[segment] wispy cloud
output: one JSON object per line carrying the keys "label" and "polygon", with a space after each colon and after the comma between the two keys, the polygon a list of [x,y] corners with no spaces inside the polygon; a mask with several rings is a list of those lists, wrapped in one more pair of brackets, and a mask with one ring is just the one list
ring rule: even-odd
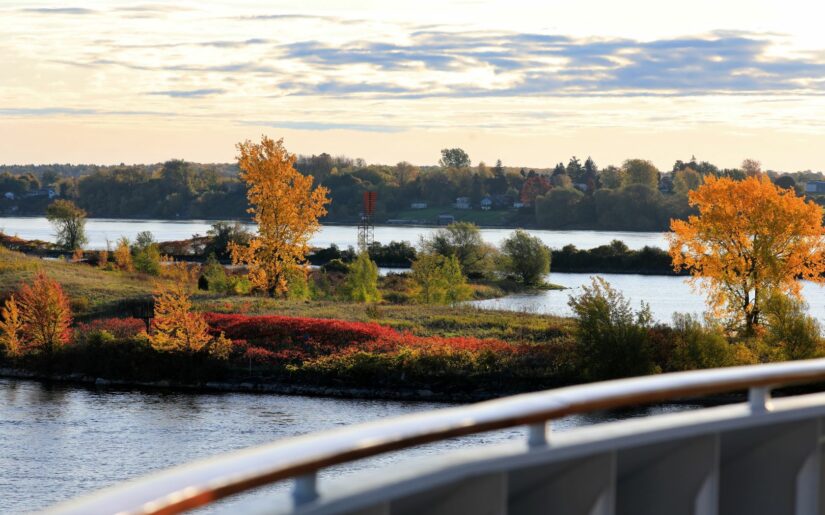
{"label": "wispy cloud", "polygon": [[226,92],[226,89],[214,88],[202,88],[204,89],[181,90],[169,90],[148,92],[151,95],[166,96],[174,98],[200,98],[222,94]]}
{"label": "wispy cloud", "polygon": [[20,10],[21,12],[39,14],[73,15],[80,15],[95,14],[97,11],[88,8],[72,7],[41,7],[39,8],[25,8]]}
{"label": "wispy cloud", "polygon": [[407,128],[385,125],[346,123],[320,122],[312,121],[259,121],[242,121],[239,123],[246,125],[290,129],[316,131],[345,130],[363,132],[378,132],[391,133],[404,131]]}
{"label": "wispy cloud", "polygon": [[361,41],[335,46],[316,41],[306,41],[285,45],[282,50],[285,57],[341,70],[354,65],[368,65],[390,74],[403,71],[415,66],[435,72],[470,73],[476,69],[490,69],[494,75],[510,79],[489,85],[451,80],[443,82],[442,87],[426,87],[412,92],[409,87],[387,88],[385,84],[362,83],[357,86],[340,81],[323,81],[300,86],[291,81],[285,85],[296,94],[346,94],[371,92],[384,96],[393,92],[406,97],[450,96],[589,95],[595,93],[642,93],[711,94],[733,92],[818,91],[822,89],[821,77],[825,69],[825,58],[813,55],[795,58],[771,56],[771,41],[763,36],[725,33],[699,37],[668,39],[646,42],[624,39],[602,40],[576,39],[558,35],[416,32],[408,44]]}

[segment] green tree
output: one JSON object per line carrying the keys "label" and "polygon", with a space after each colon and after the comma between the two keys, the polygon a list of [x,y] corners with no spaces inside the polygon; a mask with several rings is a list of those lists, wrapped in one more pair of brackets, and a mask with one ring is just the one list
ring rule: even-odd
{"label": "green tree", "polygon": [[468,222],[455,222],[444,228],[439,229],[428,237],[422,237],[420,243],[421,248],[424,253],[434,253],[447,257],[455,256],[460,264],[462,271],[466,276],[479,277],[491,272],[493,267],[496,249],[483,241],[479,228],[475,224]]}
{"label": "green tree", "polygon": [[420,253],[412,265],[412,278],[415,285],[414,295],[419,302],[425,304],[449,304],[465,300],[470,297],[470,290],[462,273],[458,260],[454,255],[448,258],[438,254],[432,254]]}
{"label": "green tree", "polygon": [[229,259],[231,256],[230,247],[231,243],[240,246],[248,245],[252,235],[246,225],[236,222],[232,223],[228,222],[215,222],[207,232],[208,241],[203,252],[208,255],[214,253],[217,259]]}
{"label": "green tree", "polygon": [[581,191],[571,188],[554,188],[545,195],[537,198],[535,204],[535,214],[537,223],[542,227],[562,228],[578,221],[578,206],[584,196]]}
{"label": "green tree", "polygon": [[674,190],[679,194],[684,195],[702,185],[703,179],[701,174],[689,167],[673,173],[673,182]]}
{"label": "green tree", "polygon": [[48,206],[46,212],[46,216],[49,221],[55,228],[57,232],[57,244],[68,250],[73,250],[81,248],[88,241],[85,232],[86,212],[78,207],[73,202],[66,200],[57,200]]}
{"label": "green tree", "polygon": [[135,243],[131,246],[131,250],[133,257],[133,264],[136,271],[156,276],[161,274],[161,255],[159,247],[150,231],[142,231],[136,236]]}
{"label": "green tree", "polygon": [[462,148],[452,148],[448,149],[446,148],[441,150],[441,158],[439,163],[442,167],[449,168],[460,168],[469,167],[471,163],[469,156]]}
{"label": "green tree", "polygon": [[380,302],[381,296],[378,286],[378,267],[370,258],[368,252],[360,252],[355,260],[350,264],[345,285],[345,290],[350,300],[358,302],[371,303]]}
{"label": "green tree", "polygon": [[568,303],[578,319],[578,333],[577,337],[586,378],[595,380],[649,374],[655,370],[651,355],[649,330],[652,322],[652,317],[648,306],[642,304],[641,310],[635,313],[621,293],[613,289],[603,278],[594,277],[590,286],[583,286],[581,295],[575,297],[571,296]]}
{"label": "green tree", "polygon": [[617,189],[621,187],[623,180],[623,175],[622,170],[612,165],[611,165],[599,172],[599,177],[602,188],[613,189]]}
{"label": "green tree", "polygon": [[641,184],[646,185],[653,189],[658,189],[659,171],[651,161],[639,159],[629,159],[624,162],[622,168],[623,182],[623,186],[635,184]]}
{"label": "green tree", "polygon": [[531,236],[525,231],[517,230],[503,242],[502,249],[505,270],[518,276],[522,283],[526,285],[537,285],[542,283],[543,277],[550,272],[551,251],[539,238]]}

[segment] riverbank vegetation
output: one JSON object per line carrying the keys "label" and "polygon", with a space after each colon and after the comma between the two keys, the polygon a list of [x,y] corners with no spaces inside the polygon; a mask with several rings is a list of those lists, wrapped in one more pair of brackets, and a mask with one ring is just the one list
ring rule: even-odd
{"label": "riverbank vegetation", "polygon": [[[581,160],[574,156],[565,162],[538,168],[447,161],[435,166],[417,166],[404,162],[393,165],[367,164],[361,160],[322,154],[296,157],[295,168],[329,190],[330,205],[321,222],[358,223],[362,206],[361,194],[365,191],[378,192],[375,221],[435,224],[439,215],[447,214],[457,220],[492,226],[651,231],[667,231],[671,219],[684,219],[696,211],[688,205],[687,194],[708,177],[725,177],[740,180],[760,170],[758,163],[749,159],[736,169],[723,169],[701,160],[676,161],[669,170],[659,170],[648,161],[634,158],[600,168],[592,159]],[[0,212],[9,215],[42,215],[55,196],[75,203],[93,217],[183,219],[249,219],[246,191],[237,164],[202,164],[173,160],[164,163],[132,166],[52,165],[0,166]],[[825,180],[821,172],[766,172],[778,184],[804,194],[807,182]],[[823,198],[815,186],[809,195],[820,203]]]}
{"label": "riverbank vegetation", "polygon": [[[574,267],[579,259],[626,262],[623,266],[661,266],[667,256],[675,270],[687,269],[701,283],[709,281],[710,314],[704,319],[676,313],[671,324],[656,323],[644,303],[638,309],[601,278],[568,298],[575,318],[475,310],[464,300],[546,287],[553,253],[538,239],[518,229],[497,247],[484,243],[475,225],[456,222],[422,239],[415,250],[403,245],[364,246],[360,251],[320,250],[329,259],[313,271],[306,266],[307,244],[327,203],[326,190],[292,168],[296,160],[277,142],[264,138],[260,145],[247,142],[238,148],[260,234],[252,236],[234,226],[215,226],[211,236],[198,242],[200,255],[212,248],[207,262],[187,263],[162,257],[163,246],[145,232],[131,242],[122,238],[112,252],[97,252],[93,260],[74,249],[71,262],[42,260],[0,248],[0,289],[3,295],[0,364],[50,374],[79,374],[128,381],[171,381],[193,385],[213,381],[277,383],[367,389],[375,394],[397,389],[488,396],[617,377],[824,356],[825,348],[817,321],[806,314],[797,282],[800,277],[823,281],[822,209],[757,174],[740,180],[680,176],[679,188],[695,187],[686,196],[699,214],[674,223],[669,256],[646,249],[631,251],[617,242],[583,254],[568,246],[560,253]],[[654,179],[655,171],[648,162],[633,161],[612,176],[629,187]],[[379,275],[372,251],[410,260],[410,273]],[[466,160],[461,152],[444,152],[443,161]],[[227,268],[218,262],[218,253],[243,266]],[[537,178],[531,192],[547,185]]]}

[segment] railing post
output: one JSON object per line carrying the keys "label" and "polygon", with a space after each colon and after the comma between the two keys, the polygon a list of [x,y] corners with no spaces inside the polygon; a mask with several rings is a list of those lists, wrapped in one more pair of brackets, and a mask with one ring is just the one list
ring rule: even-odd
{"label": "railing post", "polygon": [[296,507],[309,503],[317,499],[319,496],[317,489],[317,472],[311,472],[311,473],[294,478],[293,501]]}
{"label": "railing post", "polygon": [[751,387],[749,390],[748,401],[750,409],[752,413],[763,413],[771,410],[771,388],[767,386],[760,386],[756,387]]}
{"label": "railing post", "polygon": [[528,426],[528,447],[532,448],[546,446],[548,445],[547,435],[548,427],[548,422],[544,421],[535,423]]}

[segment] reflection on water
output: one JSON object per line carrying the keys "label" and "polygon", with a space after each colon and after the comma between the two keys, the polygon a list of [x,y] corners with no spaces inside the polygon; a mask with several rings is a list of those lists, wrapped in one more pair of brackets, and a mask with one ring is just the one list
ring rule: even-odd
{"label": "reflection on water", "polygon": [[[60,501],[157,470],[196,459],[293,436],[424,410],[443,408],[446,404],[373,400],[359,400],[231,393],[223,394],[196,394],[176,392],[116,390],[101,390],[0,378],[0,502],[0,513],[16,513],[38,509]],[[526,437],[524,431],[520,428],[441,442],[338,467],[324,473],[322,477],[336,476],[409,458],[441,454],[447,450]],[[566,418],[553,422],[553,429],[558,430],[615,419],[688,408],[684,406],[661,406],[653,408]]]}
{"label": "reflection on water", "polygon": [[[122,235],[133,240],[140,231],[151,231],[157,241],[185,240],[196,234],[205,235],[214,221],[193,220],[179,221],[102,219],[88,219],[86,229],[89,241],[88,247],[92,249],[104,249],[109,241],[113,245]],[[665,248],[666,244],[663,233],[592,231],[557,231],[529,230],[531,234],[537,236],[548,245],[554,248],[560,248],[568,244],[587,249],[606,244],[615,239],[623,240],[630,248],[640,248],[646,245]],[[16,235],[22,238],[54,241],[54,229],[44,217],[0,217],[0,230],[10,235]],[[311,240],[312,246],[325,247],[335,244],[342,248],[357,246],[357,226],[345,226],[325,225]],[[420,237],[430,234],[437,229],[429,227],[379,226],[375,228],[375,240],[379,242],[404,241],[417,244]],[[512,229],[481,229],[484,240],[497,245],[512,233]]]}

